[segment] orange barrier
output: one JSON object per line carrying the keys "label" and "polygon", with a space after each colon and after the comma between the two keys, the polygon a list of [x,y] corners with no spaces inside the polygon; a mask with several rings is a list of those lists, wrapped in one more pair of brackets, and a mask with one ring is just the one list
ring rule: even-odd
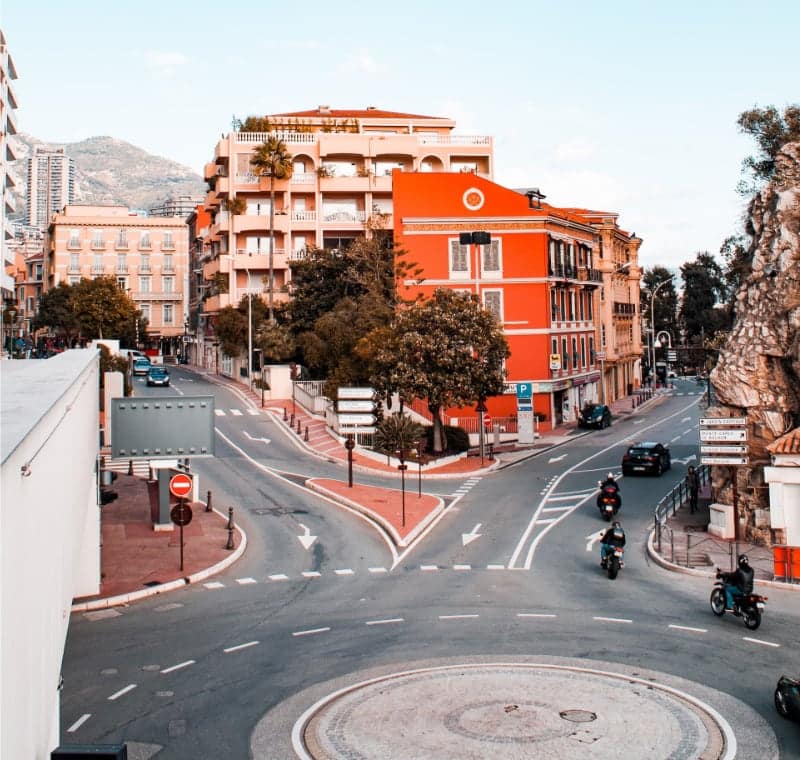
{"label": "orange barrier", "polygon": [[800,582],[800,547],[780,546],[773,546],[773,555],[774,573],[775,577]]}

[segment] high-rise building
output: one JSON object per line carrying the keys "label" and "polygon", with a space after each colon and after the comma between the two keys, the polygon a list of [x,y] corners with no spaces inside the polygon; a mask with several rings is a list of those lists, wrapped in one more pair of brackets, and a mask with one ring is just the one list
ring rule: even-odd
{"label": "high-rise building", "polygon": [[14,256],[7,246],[13,238],[13,231],[7,217],[14,211],[14,203],[11,193],[15,184],[12,175],[8,173],[8,166],[16,157],[8,140],[8,136],[16,134],[17,130],[14,115],[17,105],[11,82],[17,78],[17,73],[12,59],[9,53],[3,31],[0,28],[0,241],[0,257],[2,265],[0,269],[0,288],[3,301],[11,297],[14,287],[14,281],[6,269],[14,264]]}
{"label": "high-rise building", "polygon": [[64,207],[74,202],[74,185],[75,167],[74,160],[66,155],[64,148],[53,148],[37,145],[28,161],[27,224],[46,230],[54,213],[62,211]]}
{"label": "high-rise building", "polygon": [[165,199],[160,206],[149,208],[149,216],[156,217],[167,217],[178,216],[185,220],[191,214],[196,211],[198,205],[202,203],[203,199],[186,195]]}

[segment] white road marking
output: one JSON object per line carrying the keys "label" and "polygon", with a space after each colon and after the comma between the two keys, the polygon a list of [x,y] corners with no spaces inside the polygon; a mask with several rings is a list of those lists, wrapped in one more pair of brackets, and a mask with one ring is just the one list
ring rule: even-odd
{"label": "white road marking", "polygon": [[591,489],[593,490],[576,494],[570,494],[555,496],[551,496],[548,500],[548,502],[568,501],[572,501],[578,496],[584,496],[588,493],[594,493],[596,489]]}
{"label": "white road marking", "polygon": [[276,581],[288,580],[288,576],[285,574],[282,573],[278,574],[268,575],[269,580]]}
{"label": "white road marking", "polygon": [[479,614],[457,614],[453,615],[439,615],[439,620],[467,619],[472,619],[479,618]]}
{"label": "white road marking", "polygon": [[321,577],[321,573],[317,571],[304,571],[301,573],[305,578]]}
{"label": "white road marking", "polygon": [[695,430],[694,428],[690,428],[684,431],[684,435],[687,435],[695,432]]}
{"label": "white road marking", "polygon": [[404,622],[404,618],[394,618],[392,619],[386,619],[380,620],[366,621],[365,625],[381,625],[397,623]]}
{"label": "white road marking", "polygon": [[421,565],[420,568],[421,571],[435,571],[439,569],[437,565]]}
{"label": "white road marking", "polygon": [[542,511],[544,513],[548,513],[561,512],[566,511],[572,509],[573,504],[568,506],[556,507],[543,508]]}
{"label": "white road marking", "polygon": [[670,442],[673,443],[679,440],[682,436],[681,434],[670,439]]}
{"label": "white road marking", "polygon": [[462,533],[462,546],[465,546],[474,541],[482,535],[478,532],[481,526],[481,523],[477,523],[469,533]]}
{"label": "white road marking", "polygon": [[297,537],[306,551],[307,551],[318,537],[310,534],[310,529],[303,524],[299,524],[299,527],[305,532]]}
{"label": "white road marking", "polygon": [[541,525],[548,524],[552,523],[556,521],[556,518],[546,518],[544,519],[537,519],[536,522],[537,525]]}
{"label": "white road marking", "polygon": [[681,418],[680,422],[686,422],[691,421],[691,417],[687,416],[682,418]]}
{"label": "white road marking", "polygon": [[557,616],[556,614],[546,613],[517,613],[517,617],[526,618],[556,618]]}
{"label": "white road marking", "polygon": [[229,653],[237,651],[254,646],[258,645],[260,643],[257,641],[252,641],[234,646],[223,649],[223,653]]}
{"label": "white road marking", "polygon": [[503,564],[488,564],[487,567],[488,570],[503,570],[505,569],[505,565]]}
{"label": "white road marking", "polygon": [[330,627],[322,627],[324,628],[310,629],[302,631],[293,632],[291,636],[297,637],[316,634],[319,633],[331,631]]}
{"label": "white road marking", "polygon": [[389,571],[384,567],[369,567],[368,570],[370,573],[377,574],[386,573]]}
{"label": "white road marking", "polygon": [[555,463],[560,461],[566,458],[567,454],[563,454],[559,456],[548,459],[548,463]]}
{"label": "white road marking", "polygon": [[743,640],[771,647],[778,648],[780,647],[780,644],[762,640],[744,636]]}
{"label": "white road marking", "polygon": [[256,416],[260,415],[260,411],[255,409],[249,409],[248,408],[247,413],[252,416]]}
{"label": "white road marking", "polygon": [[251,435],[246,431],[243,431],[245,436],[252,441],[260,441],[266,444],[271,443],[271,439],[263,437],[255,437]]}
{"label": "white road marking", "polygon": [[230,409],[232,415],[235,416],[243,416],[243,414],[241,410],[237,409]]}
{"label": "white road marking", "polygon": [[471,565],[469,564],[454,564],[453,567],[454,570],[471,570]]}
{"label": "white road marking", "polygon": [[215,409],[214,411],[215,415],[220,417],[222,416],[226,416],[226,414],[224,410],[219,409]]}
{"label": "white road marking", "polygon": [[633,423],[634,425],[638,425],[642,424],[645,420],[643,419],[636,419],[638,420],[634,420]]}
{"label": "white road marking", "polygon": [[590,535],[586,537],[587,542],[586,547],[586,551],[588,552],[592,551],[592,545],[603,537],[605,530],[603,529],[594,534],[590,534]]}
{"label": "white road marking", "polygon": [[92,715],[87,713],[83,715],[74,723],[67,729],[67,732],[74,732],[78,730]]}
{"label": "white road marking", "polygon": [[109,696],[108,699],[109,701],[113,701],[136,688],[138,684],[129,684],[129,685]]}
{"label": "white road marking", "polygon": [[337,569],[334,571],[336,575],[342,576],[349,575],[354,575],[354,571],[352,569],[346,568],[344,569]]}
{"label": "white road marking", "polygon": [[224,588],[224,584],[220,582],[211,582],[203,584],[207,589],[213,589]]}
{"label": "white road marking", "polygon": [[167,674],[192,665],[197,661],[194,660],[188,660],[165,669],[161,670],[161,674]]}
{"label": "white road marking", "polygon": [[243,585],[254,584],[258,582],[253,578],[249,577],[244,577],[246,578],[242,578],[236,579],[236,582],[241,585]]}
{"label": "white road marking", "polygon": [[707,633],[707,629],[701,628],[692,627],[670,624],[668,627],[672,629],[700,633]]}
{"label": "white road marking", "polygon": [[603,622],[611,622],[631,624],[633,622],[632,619],[628,619],[614,618],[608,617],[594,616],[592,620]]}

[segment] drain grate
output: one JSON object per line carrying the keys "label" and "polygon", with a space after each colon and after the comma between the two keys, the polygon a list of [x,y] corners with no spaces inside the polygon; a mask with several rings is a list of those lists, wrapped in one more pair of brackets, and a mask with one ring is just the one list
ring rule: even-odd
{"label": "drain grate", "polygon": [[577,723],[582,723],[591,722],[597,719],[596,713],[589,711],[576,709],[572,709],[559,712],[560,717],[565,720]]}

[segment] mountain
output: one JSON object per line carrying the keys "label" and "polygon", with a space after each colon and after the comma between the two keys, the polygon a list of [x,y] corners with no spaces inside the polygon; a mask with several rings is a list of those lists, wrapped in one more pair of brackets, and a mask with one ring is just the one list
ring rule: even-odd
{"label": "mountain", "polygon": [[153,155],[127,142],[107,136],[92,137],[75,143],[46,143],[28,135],[20,133],[9,138],[18,158],[9,165],[17,182],[16,199],[17,217],[24,213],[27,188],[27,160],[36,145],[65,149],[66,154],[75,160],[75,204],[124,205],[132,209],[148,209],[159,205],[168,198],[187,195],[200,199],[206,195],[207,187],[203,179],[189,168],[168,159]]}

